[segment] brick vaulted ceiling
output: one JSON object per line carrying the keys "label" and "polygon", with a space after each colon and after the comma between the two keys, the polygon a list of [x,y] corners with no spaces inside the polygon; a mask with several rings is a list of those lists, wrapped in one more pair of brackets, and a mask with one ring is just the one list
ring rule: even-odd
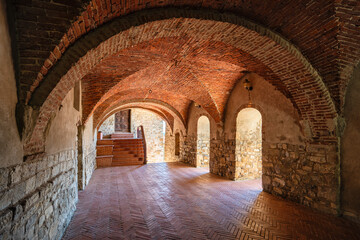
{"label": "brick vaulted ceiling", "polygon": [[[246,70],[246,64],[251,60],[249,56],[233,48],[218,42],[191,42],[190,38],[162,38],[151,41],[147,41],[119,52],[103,60],[88,74],[82,79],[83,89],[83,117],[85,121],[90,113],[106,101],[108,105],[115,100],[126,97],[130,99],[140,97],[160,100],[177,107],[177,111],[182,114],[183,119],[186,119],[187,110],[190,103],[194,101],[202,106],[219,122],[223,114],[228,96],[237,81],[242,75],[242,71]],[[242,62],[235,61],[243,55]]]}
{"label": "brick vaulted ceiling", "polygon": [[359,27],[359,17],[360,5],[358,0],[341,0],[331,1],[327,0],[277,1],[248,0],[236,1],[226,0],[222,1],[174,0],[155,1],[87,0],[76,0],[72,1],[64,0],[45,1],[39,0],[16,0],[14,5],[17,30],[19,65],[19,85],[21,86],[20,99],[24,101],[31,98],[31,94],[34,90],[46,76],[48,71],[64,53],[66,49],[84,34],[117,17],[141,10],[168,6],[215,9],[221,11],[229,11],[258,23],[282,35],[291,41],[294,45],[299,47],[301,51],[310,61],[323,78],[338,108],[342,104],[341,99],[346,83],[346,79],[352,71],[352,67],[359,61],[360,38],[358,33]]}
{"label": "brick vaulted ceiling", "polygon": [[134,99],[146,99],[163,102],[172,106],[185,120],[189,104],[194,101],[203,106],[216,121],[222,121],[228,95],[243,71],[257,72],[292,101],[302,118],[309,121],[315,136],[322,136],[328,132],[326,125],[327,119],[332,119],[341,108],[344,89],[353,67],[359,60],[359,2],[354,0],[342,1],[159,1],[131,1],[109,0],[77,1],[54,0],[49,2],[38,0],[27,1],[17,0],[14,4],[17,31],[18,81],[20,102],[41,108],[31,139],[36,142],[45,130],[52,111],[58,106],[75,81],[83,81],[83,121],[92,113],[100,115],[114,103]]}

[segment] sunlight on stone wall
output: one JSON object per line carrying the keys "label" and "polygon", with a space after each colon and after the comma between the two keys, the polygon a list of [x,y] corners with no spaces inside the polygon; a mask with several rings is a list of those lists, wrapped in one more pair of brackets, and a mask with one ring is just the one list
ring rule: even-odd
{"label": "sunlight on stone wall", "polygon": [[134,134],[136,132],[136,128],[141,125],[144,127],[145,135],[147,146],[147,157],[148,163],[164,162],[164,158],[165,154],[164,152],[165,140],[165,133],[163,127],[164,121],[157,115],[149,111],[140,109],[131,109],[131,130]]}
{"label": "sunlight on stone wall", "polygon": [[210,124],[209,119],[205,116],[201,116],[198,121],[197,148],[197,167],[208,167],[209,165],[210,141]]}
{"label": "sunlight on stone wall", "polygon": [[262,174],[262,156],[261,152],[262,142],[261,132],[262,124],[261,115],[256,109],[250,108],[246,108],[239,112],[236,122],[236,166],[238,169],[236,179],[253,179],[260,178]]}
{"label": "sunlight on stone wall", "polygon": [[103,134],[103,136],[109,135],[115,132],[115,114],[113,114],[103,122],[99,129]]}

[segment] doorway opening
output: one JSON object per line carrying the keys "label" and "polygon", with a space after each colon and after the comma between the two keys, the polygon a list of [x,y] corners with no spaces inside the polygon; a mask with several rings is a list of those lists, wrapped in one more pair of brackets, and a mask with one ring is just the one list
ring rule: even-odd
{"label": "doorway opening", "polygon": [[197,150],[196,163],[196,167],[200,167],[209,168],[210,154],[210,122],[207,116],[202,116],[198,119],[197,130]]}
{"label": "doorway opening", "polygon": [[236,180],[255,179],[259,179],[261,182],[262,172],[262,117],[260,112],[254,108],[245,108],[239,112],[236,121],[236,147],[235,151],[236,155]]}

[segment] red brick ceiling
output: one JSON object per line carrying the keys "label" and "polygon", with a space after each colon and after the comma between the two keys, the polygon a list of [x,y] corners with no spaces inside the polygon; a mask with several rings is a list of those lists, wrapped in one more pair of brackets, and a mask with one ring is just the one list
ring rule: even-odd
{"label": "red brick ceiling", "polygon": [[[312,64],[320,73],[328,87],[336,105],[340,104],[340,97],[346,85],[344,78],[350,74],[353,66],[359,61],[360,50],[359,27],[360,3],[356,0],[339,1],[319,0],[290,1],[232,0],[216,1],[184,0],[144,1],[137,0],[133,1],[116,0],[112,1],[102,0],[91,0],[57,1],[53,2],[43,1],[26,1],[18,0],[14,2],[17,31],[20,76],[19,81],[21,86],[20,99],[24,100],[26,91],[32,92],[50,69],[69,46],[86,33],[117,17],[141,10],[168,6],[181,7],[206,8],[232,12],[238,15],[243,16],[279,33],[284,36],[301,49],[302,53],[309,59]],[[31,90],[30,87],[37,77],[37,81]],[[45,74],[38,74],[42,66],[46,69],[40,72]],[[47,53],[53,49],[52,55]],[[70,26],[70,21],[76,19]]]}
{"label": "red brick ceiling", "polygon": [[228,97],[237,80],[242,76],[242,71],[247,70],[245,64],[249,61],[249,57],[238,50],[221,43],[213,42],[206,42],[200,45],[195,43],[189,44],[189,38],[163,38],[152,41],[145,42],[117,53],[104,59],[83,78],[83,119],[87,119],[90,113],[108,99],[112,99],[110,102],[121,97],[124,101],[125,92],[133,91],[133,94],[126,94],[128,99],[137,98],[155,98],[166,102],[173,106],[181,105],[182,109],[177,109],[182,115],[185,120],[188,107],[191,101],[195,101],[208,111],[217,122],[221,121]]}
{"label": "red brick ceiling", "polygon": [[[174,125],[175,119],[181,120],[176,115],[176,114],[166,109],[166,107],[156,103],[150,102],[136,102],[130,103],[120,102],[122,103],[118,105],[120,106],[115,105],[114,104],[112,108],[109,108],[105,111],[99,116],[98,114],[94,114],[94,129],[100,127],[103,122],[109,117],[114,114],[120,111],[127,109],[131,109],[138,108],[147,110],[152,112],[156,114],[162,118],[170,127],[171,131],[175,130],[174,129]],[[178,126],[183,130],[185,126],[181,125],[183,126]]]}
{"label": "red brick ceiling", "polygon": [[[94,122],[97,119],[101,119],[104,113],[107,113],[115,107],[121,107],[120,103],[125,104],[131,102],[145,103],[149,102],[152,103],[156,103],[169,111],[172,109],[174,113],[178,119],[184,124],[187,116],[187,108],[191,102],[180,95],[158,89],[154,89],[151,94],[151,96],[148,95],[148,92],[143,91],[140,89],[136,89],[130,90],[123,91],[111,96],[94,110]],[[178,100],[180,97],[182,100]]]}
{"label": "red brick ceiling", "polygon": [[[176,108],[186,120],[186,107],[192,100],[202,105],[216,121],[221,121],[229,92],[243,70],[255,72],[262,76],[292,101],[303,119],[308,120],[315,136],[328,135],[327,119],[332,119],[342,106],[342,98],[346,84],[353,67],[360,60],[359,18],[360,2],[355,0],[341,1],[316,0],[296,1],[263,1],[257,0],[227,1],[170,0],[158,1],[86,0],[45,2],[16,0],[14,4],[17,33],[16,55],[19,93],[20,102],[30,101],[29,105],[41,107],[34,131],[28,142],[29,152],[37,151],[51,114],[58,107],[68,91],[73,87],[75,81],[83,80],[84,120],[93,112],[106,110],[112,105],[111,101],[121,101],[113,97],[128,91],[122,101],[142,97],[165,102]],[[153,96],[143,94],[150,89],[154,92]],[[170,95],[177,96],[176,100],[165,97]],[[231,12],[236,15],[229,14],[221,12]]]}

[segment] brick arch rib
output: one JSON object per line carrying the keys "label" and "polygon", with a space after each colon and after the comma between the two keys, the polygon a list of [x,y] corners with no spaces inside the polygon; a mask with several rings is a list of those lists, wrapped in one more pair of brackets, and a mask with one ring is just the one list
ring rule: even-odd
{"label": "brick arch rib", "polygon": [[[165,102],[153,99],[128,99],[130,100],[126,100],[118,102],[113,103],[111,106],[99,112],[94,113],[94,116],[96,113],[96,116],[94,120],[95,125],[94,127],[100,126],[101,122],[102,122],[111,115],[108,115],[117,111],[122,108],[128,108],[132,106],[142,107],[151,106],[155,106],[160,109],[166,113],[170,114],[173,118],[173,119],[178,120],[181,124],[181,128],[184,129],[186,128],[185,123],[185,121],[182,116],[174,107],[169,104]],[[170,124],[169,122],[169,125],[173,127],[174,123]]]}
{"label": "brick arch rib", "polygon": [[[169,9],[154,9],[136,13],[115,20],[98,28],[79,39],[67,49],[66,53],[51,67],[42,83],[35,89],[29,102],[33,106],[41,106],[40,113],[32,135],[27,138],[25,145],[25,154],[29,154],[42,151],[44,141],[43,134],[52,112],[59,105],[66,94],[73,86],[75,81],[81,79],[93,63],[85,61],[85,54],[100,51],[98,62],[108,54],[117,49],[107,49],[105,45],[99,44],[107,40],[112,41],[119,41],[115,38],[109,38],[120,32],[126,33],[128,41],[125,45],[135,44],[139,41],[144,41],[147,36],[138,36],[134,26],[143,27],[142,31],[149,30],[152,26],[163,23],[164,33],[157,33],[159,38],[164,35],[178,34],[178,30],[184,27],[185,22],[190,33],[195,30],[189,25],[193,23],[203,28],[196,28],[196,36],[203,38],[211,38],[213,33],[209,31],[209,27],[218,28],[222,26],[223,35],[218,36],[218,41],[233,42],[233,45],[244,49],[273,70],[283,74],[279,76],[287,87],[294,104],[298,107],[302,117],[311,121],[311,126],[314,130],[315,136],[327,135],[326,119],[335,117],[336,113],[334,104],[327,89],[320,76],[298,49],[279,35],[261,26],[232,14],[221,13],[214,11],[179,9],[173,8]],[[239,30],[239,38],[233,38],[231,34]],[[281,67],[283,59],[287,60],[288,65]],[[262,49],[255,45],[261,43]],[[270,56],[266,55],[267,51],[273,54]],[[150,34],[152,38],[157,37]]]}
{"label": "brick arch rib", "polygon": [[143,106],[135,105],[133,106],[124,106],[112,111],[105,115],[106,116],[95,125],[97,126],[94,126],[94,129],[101,126],[102,123],[108,118],[114,114],[120,111],[130,109],[141,109],[149,111],[157,115],[158,116],[167,123],[170,127],[171,132],[173,132],[174,125],[172,121],[163,113],[159,111],[149,107]]}

